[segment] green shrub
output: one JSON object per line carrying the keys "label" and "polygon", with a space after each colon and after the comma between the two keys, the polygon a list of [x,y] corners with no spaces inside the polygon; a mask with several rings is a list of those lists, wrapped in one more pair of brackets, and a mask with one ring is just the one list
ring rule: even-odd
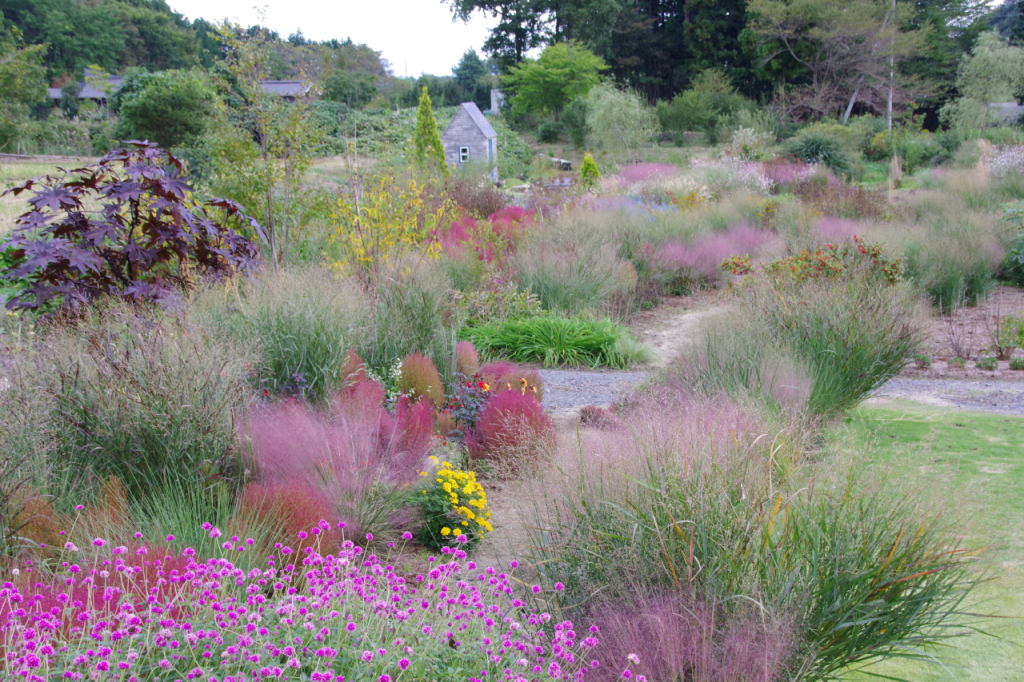
{"label": "green shrub", "polygon": [[545,143],[557,143],[563,131],[563,125],[556,121],[544,121],[538,126],[537,133],[538,142]]}
{"label": "green shrub", "polygon": [[930,368],[932,364],[929,356],[922,354],[917,354],[914,359],[916,365],[918,369],[926,369]]}
{"label": "green shrub", "polygon": [[998,367],[997,359],[993,356],[979,358],[976,362],[976,368],[989,371],[995,371]]}
{"label": "green shrub", "polygon": [[853,175],[854,169],[854,158],[840,139],[816,131],[802,131],[799,135],[791,140],[786,147],[787,151],[807,163],[824,165],[839,177],[848,177]]}
{"label": "green shrub", "polygon": [[631,364],[648,360],[648,352],[633,342],[624,328],[609,320],[592,320],[580,318],[539,317],[526,320],[487,324],[463,330],[461,335],[472,342],[479,351],[486,355],[504,357],[516,362],[540,362],[547,366],[578,366],[624,368]]}
{"label": "green shrub", "polygon": [[982,248],[981,239],[966,230],[971,226],[964,224],[960,230],[960,234],[951,234],[955,227],[939,225],[923,244],[911,244],[905,251],[905,273],[907,278],[925,291],[932,304],[942,312],[948,312],[964,306],[974,306],[995,286],[993,256]]}
{"label": "green shrub", "polygon": [[1011,359],[1009,365],[1009,369],[1014,370],[1024,370],[1024,357],[1016,357]]}
{"label": "green shrub", "polygon": [[587,122],[588,104],[586,98],[577,98],[564,109],[561,115],[560,120],[568,134],[573,144],[578,150],[582,150],[586,144],[587,132]]}
{"label": "green shrub", "polygon": [[246,389],[247,367],[251,358],[240,346],[215,341],[207,334],[179,323],[141,320],[121,311],[105,311],[108,322],[97,316],[74,332],[63,332],[55,342],[53,390],[57,397],[53,417],[58,464],[104,476],[117,476],[134,499],[141,499],[155,489],[168,486],[203,486],[237,473],[233,416],[247,405],[252,394]]}
{"label": "green shrub", "polygon": [[952,369],[966,369],[966,359],[959,357],[954,357],[948,361],[948,367]]}

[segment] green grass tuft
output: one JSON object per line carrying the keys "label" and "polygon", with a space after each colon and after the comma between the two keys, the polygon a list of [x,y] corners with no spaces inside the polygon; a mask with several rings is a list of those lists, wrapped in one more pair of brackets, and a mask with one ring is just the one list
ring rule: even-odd
{"label": "green grass tuft", "polygon": [[541,362],[545,366],[607,367],[621,369],[633,364],[648,362],[652,359],[651,351],[631,338],[625,328],[609,320],[592,320],[581,318],[551,317],[539,317],[525,320],[494,323],[463,330],[462,337],[473,342],[477,349],[486,355],[504,357],[516,362]]}

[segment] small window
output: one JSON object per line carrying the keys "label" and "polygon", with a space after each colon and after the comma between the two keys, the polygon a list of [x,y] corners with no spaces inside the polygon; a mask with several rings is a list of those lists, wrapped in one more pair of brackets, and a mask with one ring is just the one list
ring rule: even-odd
{"label": "small window", "polygon": [[470,148],[467,146],[463,146],[459,148],[459,158],[460,162],[465,162],[469,161],[470,155]]}

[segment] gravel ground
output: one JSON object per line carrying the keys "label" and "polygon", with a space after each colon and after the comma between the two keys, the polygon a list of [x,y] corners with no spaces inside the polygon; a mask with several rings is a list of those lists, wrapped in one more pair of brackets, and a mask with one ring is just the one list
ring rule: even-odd
{"label": "gravel ground", "polygon": [[543,405],[549,412],[556,413],[576,412],[582,407],[589,405],[608,407],[626,396],[630,390],[642,383],[650,374],[646,371],[587,370],[555,370],[548,369],[539,371],[544,383]]}
{"label": "gravel ground", "polygon": [[885,404],[895,399],[912,401],[928,405],[953,409],[1019,415],[1024,415],[1024,382],[985,380],[919,379],[898,377],[891,380],[873,394],[866,404]]}

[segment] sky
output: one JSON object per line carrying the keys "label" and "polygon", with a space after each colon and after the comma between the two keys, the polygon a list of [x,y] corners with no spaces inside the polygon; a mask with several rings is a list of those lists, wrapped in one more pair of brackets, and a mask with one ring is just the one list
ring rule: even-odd
{"label": "sky", "polygon": [[[436,0],[167,0],[170,7],[190,19],[203,18],[212,22],[228,19],[246,26],[258,23],[276,31],[284,38],[300,29],[306,38],[317,41],[351,38],[355,43],[364,43],[381,52],[384,59],[389,61],[395,75],[416,77],[422,74],[448,75],[467,49],[474,48],[480,53],[493,19],[476,13],[468,23],[453,22],[450,7]],[[265,21],[259,22],[259,10],[266,7]]]}

